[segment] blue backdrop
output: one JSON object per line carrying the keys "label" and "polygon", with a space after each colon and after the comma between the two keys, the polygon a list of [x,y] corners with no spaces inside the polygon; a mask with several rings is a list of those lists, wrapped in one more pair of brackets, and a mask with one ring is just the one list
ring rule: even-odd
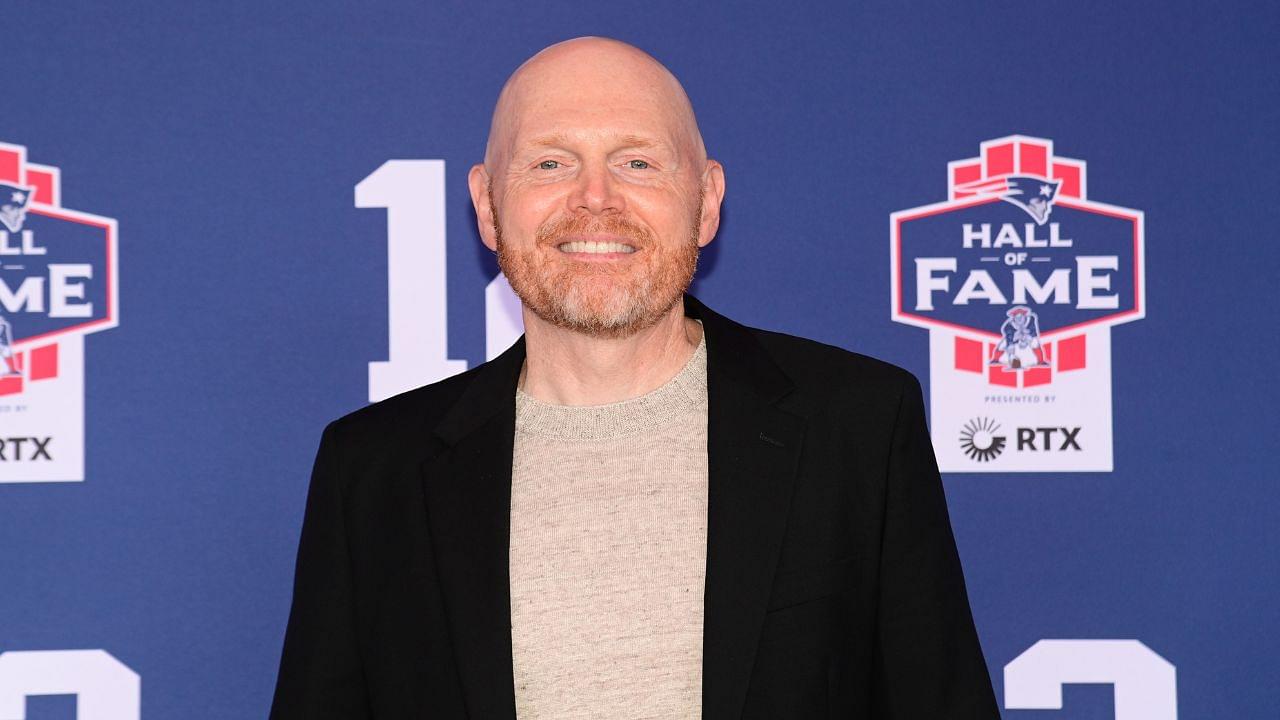
{"label": "blue backdrop", "polygon": [[[29,160],[61,168],[62,205],[119,220],[120,326],[85,339],[85,482],[0,484],[0,651],[103,649],[140,675],[145,718],[264,718],[275,680],[309,468],[324,423],[368,402],[368,362],[387,359],[387,213],[353,206],[353,186],[391,158],[446,160],[448,354],[475,364],[485,359],[484,288],[497,269],[477,238],[464,173],[482,155],[492,103],[508,72],[540,47],[571,36],[600,33],[635,43],[665,62],[687,86],[711,155],[726,165],[725,224],[703,260],[694,291],[712,307],[742,322],[822,340],[929,374],[928,334],[889,320],[888,213],[945,198],[945,161],[973,156],[980,141],[1018,133],[1054,139],[1057,152],[1089,161],[1091,198],[1146,211],[1146,319],[1113,331],[1114,472],[947,474],[946,488],[975,616],[999,697],[1004,666],[1041,638],[1136,638],[1177,667],[1178,710],[1183,718],[1275,718],[1279,708],[1280,491],[1275,484],[1278,328],[1269,303],[1280,269],[1275,231],[1280,190],[1280,11],[1274,3],[868,3],[311,2],[29,3],[7,8],[6,77],[0,141],[27,146]],[[1062,712],[1006,710],[1006,718],[1113,718],[1109,688],[1069,688]],[[74,718],[74,703],[67,696],[30,698],[27,720]],[[0,436],[22,432],[16,416],[0,414]]]}

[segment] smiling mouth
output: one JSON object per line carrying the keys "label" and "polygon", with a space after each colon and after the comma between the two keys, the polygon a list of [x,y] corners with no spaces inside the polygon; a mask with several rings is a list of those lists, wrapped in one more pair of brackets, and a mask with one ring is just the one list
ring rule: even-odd
{"label": "smiling mouth", "polygon": [[626,254],[634,253],[636,248],[627,244],[615,242],[575,241],[562,243],[557,246],[560,251],[568,253],[603,254],[617,253]]}

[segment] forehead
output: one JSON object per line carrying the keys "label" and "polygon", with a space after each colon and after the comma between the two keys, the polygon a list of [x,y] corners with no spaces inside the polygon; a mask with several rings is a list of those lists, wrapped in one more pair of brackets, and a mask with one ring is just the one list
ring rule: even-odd
{"label": "forehead", "polygon": [[538,68],[530,68],[510,90],[502,112],[511,145],[518,149],[556,136],[568,141],[588,142],[617,140],[628,137],[643,138],[676,146],[689,127],[687,102],[671,80],[655,70],[599,62],[566,67],[560,63]]}
{"label": "forehead", "polygon": [[526,101],[513,104],[511,118],[512,140],[518,147],[543,142],[552,137],[558,137],[568,142],[592,142],[616,140],[626,137],[641,138],[673,144],[683,127],[677,108],[671,101],[658,93],[639,89],[633,92],[618,92],[612,89],[570,89],[543,93],[528,97]]}

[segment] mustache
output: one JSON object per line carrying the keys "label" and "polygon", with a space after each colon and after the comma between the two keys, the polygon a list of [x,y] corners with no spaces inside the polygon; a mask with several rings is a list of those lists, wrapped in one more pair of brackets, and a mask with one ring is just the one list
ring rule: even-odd
{"label": "mustache", "polygon": [[620,215],[599,217],[580,215],[570,215],[557,218],[539,227],[535,234],[536,244],[556,246],[564,242],[564,238],[574,235],[599,234],[613,235],[628,239],[637,249],[653,245],[652,234],[644,227]]}

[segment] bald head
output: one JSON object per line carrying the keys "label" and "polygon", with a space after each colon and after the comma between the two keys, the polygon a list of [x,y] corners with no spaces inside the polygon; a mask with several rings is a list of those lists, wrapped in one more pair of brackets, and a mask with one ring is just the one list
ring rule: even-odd
{"label": "bald head", "polygon": [[484,163],[473,166],[467,176],[481,241],[498,255],[498,265],[523,303],[526,326],[614,339],[628,337],[665,319],[668,328],[682,325],[680,297],[695,272],[698,251],[716,236],[725,184],[723,166],[707,157],[689,100],[677,79],[651,56],[623,42],[593,37],[566,41],[543,50],[519,67],[505,84],[496,106]]}
{"label": "bald head", "polygon": [[517,143],[544,128],[540,126],[567,116],[589,131],[625,130],[618,122],[636,118],[662,133],[694,171],[700,171],[706,162],[706,153],[690,101],[678,80],[669,70],[646,52],[620,41],[598,37],[581,37],[557,43],[532,56],[513,73],[502,89],[495,108],[483,163],[490,174],[501,174],[515,152]]}

